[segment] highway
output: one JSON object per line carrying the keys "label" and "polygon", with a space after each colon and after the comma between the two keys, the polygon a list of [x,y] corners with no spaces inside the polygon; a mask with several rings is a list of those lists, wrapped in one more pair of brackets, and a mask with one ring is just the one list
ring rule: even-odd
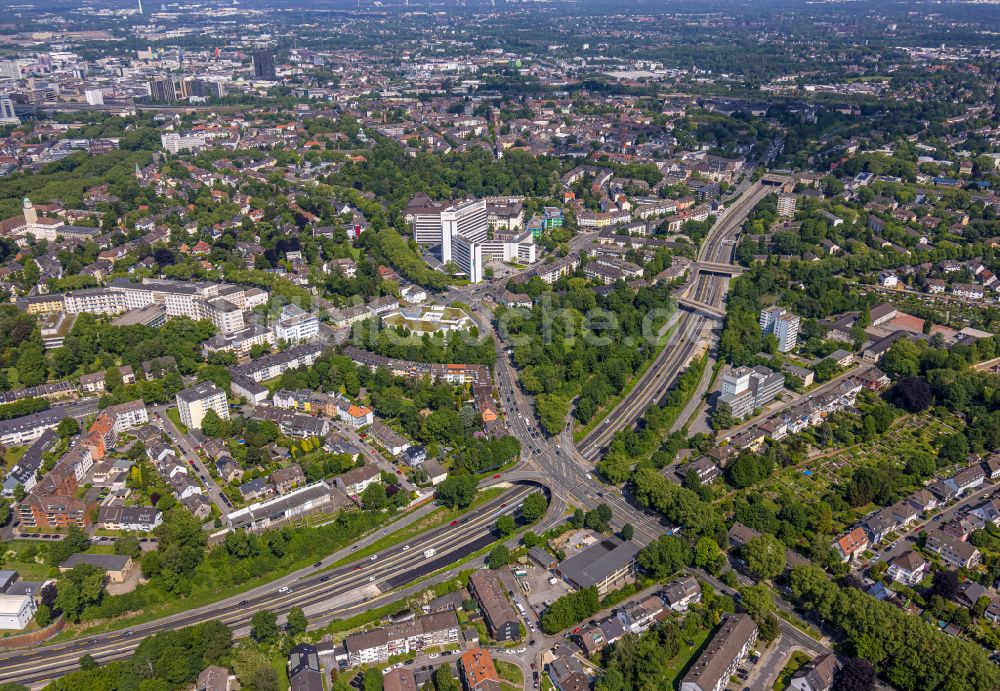
{"label": "highway", "polygon": [[[520,502],[533,490],[529,487],[518,486],[473,511],[456,526],[447,525],[414,538],[409,549],[401,544],[378,554],[375,560],[365,557],[348,565],[325,571],[322,566],[306,568],[277,581],[209,605],[134,627],[31,649],[0,653],[0,683],[34,684],[61,676],[76,669],[81,656],[88,653],[101,663],[129,656],[142,639],[155,633],[216,619],[228,625],[238,634],[247,634],[250,618],[263,606],[280,615],[286,615],[291,606],[299,606],[313,612],[333,609],[338,612],[360,605],[369,608],[391,602],[396,595],[393,590],[436,571],[445,569],[498,539],[494,529],[496,518],[503,514],[513,514]],[[323,561],[336,561],[350,551],[345,549]],[[423,552],[431,547],[437,551],[433,558],[425,558]],[[542,527],[547,527],[560,516],[551,514]],[[288,586],[288,592],[277,592],[284,585]]]}
{"label": "highway", "polygon": [[[675,331],[670,340],[625,398],[579,444],[578,449],[582,457],[590,462],[596,462],[618,430],[635,426],[650,405],[662,399],[686,366],[695,356],[700,346],[704,347],[714,338],[715,323],[706,316],[684,312],[680,316]],[[758,181],[749,187],[737,201],[726,209],[713,226],[699,252],[698,261],[722,264],[731,264],[736,235],[752,209],[774,189]],[[722,307],[728,286],[729,277],[693,269],[686,283],[677,290],[677,295],[689,295],[698,301],[716,307]]]}
{"label": "highway", "polygon": [[[399,596],[391,591],[436,571],[447,568],[497,539],[493,526],[498,515],[512,513],[531,489],[518,487],[478,509],[457,526],[444,526],[413,539],[412,549],[400,545],[382,553],[374,560],[366,558],[336,569],[309,568],[237,596],[122,631],[116,631],[33,649],[0,653],[0,682],[36,684],[76,670],[79,657],[88,653],[101,663],[129,656],[144,637],[215,618],[231,626],[238,635],[246,635],[250,619],[264,601],[267,608],[284,617],[293,605],[328,616],[376,606]],[[616,488],[607,488],[590,474],[595,460],[618,430],[635,424],[650,404],[662,398],[683,368],[712,334],[713,319],[686,312],[678,313],[673,337],[628,395],[586,439],[577,451],[569,427],[556,438],[547,438],[536,425],[532,402],[521,392],[516,373],[489,321],[490,317],[479,310],[479,299],[489,287],[487,283],[449,292],[471,304],[480,327],[490,329],[501,353],[496,366],[496,380],[510,432],[522,442],[522,463],[504,475],[521,479],[536,478],[550,488],[551,501],[547,517],[537,529],[545,529],[561,519],[571,503],[590,509],[604,502],[612,509],[616,530],[626,523],[634,525],[636,542],[647,544],[665,532],[660,519],[631,504]],[[698,261],[725,263],[732,261],[733,236],[756,203],[772,190],[757,182],[719,218],[702,247]],[[722,305],[729,278],[696,270],[683,289],[707,304]],[[423,550],[434,547],[436,556],[425,560]],[[326,559],[338,561],[346,549]]]}

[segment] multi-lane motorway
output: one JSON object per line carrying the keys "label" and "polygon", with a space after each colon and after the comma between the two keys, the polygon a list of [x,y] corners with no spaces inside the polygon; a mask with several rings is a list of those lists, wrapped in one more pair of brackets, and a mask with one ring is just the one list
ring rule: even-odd
{"label": "multi-lane motorway", "polygon": [[[302,570],[276,582],[203,607],[128,629],[32,649],[0,654],[0,682],[35,684],[75,670],[80,655],[89,654],[100,663],[128,656],[145,636],[215,618],[245,635],[251,616],[266,603],[266,608],[284,616],[293,605],[328,616],[389,602],[394,589],[447,567],[496,540],[494,525],[499,514],[512,513],[530,489],[519,486],[481,507],[459,524],[435,529],[413,540],[413,544],[394,547],[372,559],[366,558],[336,569],[325,570],[323,565]],[[551,505],[542,529],[561,518],[571,503],[588,509],[606,503],[614,513],[613,527],[632,524],[636,541],[646,545],[665,531],[658,518],[631,504],[618,490],[601,484],[592,474],[594,464],[617,430],[635,425],[650,404],[663,398],[679,372],[714,335],[716,324],[707,316],[686,312],[678,313],[670,341],[637,383],[607,418],[576,447],[568,427],[557,437],[547,438],[535,423],[533,405],[520,389],[515,371],[490,323],[490,316],[478,303],[488,286],[477,286],[454,292],[453,298],[470,303],[480,327],[494,333],[500,353],[496,369],[496,380],[510,431],[522,443],[522,463],[508,475],[522,479],[536,477],[550,489]],[[771,190],[757,182],[747,187],[743,195],[718,219],[697,257],[701,262],[730,263],[735,234],[751,209]],[[695,270],[682,290],[698,301],[721,307],[729,277]],[[350,552],[345,550],[324,560],[333,563]],[[434,548],[437,552],[430,559],[424,558],[424,549]],[[577,244],[589,240],[585,237],[577,237]]]}
{"label": "multi-lane motorway", "polygon": [[[651,404],[663,398],[683,369],[698,352],[699,347],[705,347],[714,336],[719,323],[699,314],[684,312],[679,315],[672,337],[626,397],[578,445],[579,453],[589,462],[596,462],[617,431],[635,425]],[[734,204],[726,209],[714,225],[702,246],[697,261],[721,264],[731,264],[735,238],[748,214],[773,188],[758,182],[750,186]],[[699,302],[721,308],[728,285],[728,276],[693,269],[686,284],[677,291],[679,295],[687,294]]]}
{"label": "multi-lane motorway", "polygon": [[[514,513],[518,505],[532,489],[526,486],[516,487],[480,507],[457,524],[441,527],[378,554],[374,560],[368,557],[335,569],[324,570],[323,566],[304,569],[281,580],[210,605],[135,627],[32,649],[0,654],[0,683],[12,682],[32,684],[61,676],[75,669],[81,656],[88,653],[101,663],[128,656],[143,638],[158,632],[188,626],[211,619],[222,621],[239,634],[245,634],[254,613],[265,608],[283,616],[294,606],[302,607],[308,612],[327,609],[326,604],[341,612],[361,605],[366,608],[391,602],[396,588],[453,565],[497,539],[494,528],[497,516]],[[351,551],[346,549],[323,561],[335,562]],[[424,558],[424,551],[432,547],[436,552],[432,558]]]}

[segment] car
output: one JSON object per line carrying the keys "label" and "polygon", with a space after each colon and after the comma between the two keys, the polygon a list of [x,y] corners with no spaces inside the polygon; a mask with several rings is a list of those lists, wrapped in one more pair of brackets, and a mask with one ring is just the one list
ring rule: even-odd
{"label": "car", "polygon": [[289,586],[283,586],[279,588],[277,592],[280,593],[286,593],[290,591],[290,590]]}
{"label": "car", "polygon": [[249,604],[249,600],[242,600],[237,604],[240,606],[245,606]]}
{"label": "car", "polygon": [[128,638],[132,637],[135,633],[134,630],[126,630],[128,631],[124,632],[123,637]]}
{"label": "car", "polygon": [[89,640],[88,639],[87,645],[92,646],[98,644],[98,639],[94,638]]}
{"label": "car", "polygon": [[387,674],[393,671],[394,667],[390,665],[390,666],[384,669],[383,670],[383,674]]}
{"label": "car", "polygon": [[408,544],[407,544],[402,547],[403,551],[407,551],[410,549],[410,545]]}
{"label": "car", "polygon": [[499,474],[495,474],[493,477],[493,479],[500,479],[501,475]]}
{"label": "car", "polygon": [[370,558],[370,561],[374,561],[377,560],[378,556],[377,554],[373,554]]}
{"label": "car", "polygon": [[373,582],[377,579],[376,578],[374,575],[369,577],[369,582]]}
{"label": "car", "polygon": [[580,633],[581,629],[580,627],[576,627],[578,628],[574,628],[571,632],[571,634],[575,635]]}
{"label": "car", "polygon": [[518,648],[515,652],[518,654],[523,654],[526,652],[526,648],[524,647],[520,647],[522,648]]}
{"label": "car", "polygon": [[356,565],[354,568],[355,571],[360,570],[362,569],[361,565]]}
{"label": "car", "polygon": [[411,658],[411,659],[405,661],[404,665],[413,665],[415,662],[415,660]]}
{"label": "car", "polygon": [[355,544],[351,547],[351,551],[357,551],[359,548],[359,546]]}
{"label": "car", "polygon": [[935,522],[937,522],[941,520],[942,519],[942,515],[938,515],[933,518],[934,523]]}
{"label": "car", "polygon": [[437,659],[439,656],[439,654],[437,653],[429,653],[428,656],[429,659]]}
{"label": "car", "polygon": [[320,582],[325,582],[329,581],[330,577],[331,576],[323,576],[320,580]]}
{"label": "car", "polygon": [[453,520],[450,524],[451,527],[457,526],[458,525],[458,521],[457,520]]}
{"label": "car", "polygon": [[[535,639],[531,639],[530,641],[529,639],[529,645],[533,646],[536,645],[536,641]],[[531,665],[532,669],[536,668],[535,667],[535,665],[533,662]]]}
{"label": "car", "polygon": [[312,566],[317,567],[321,567],[322,565],[322,561],[318,561]]}
{"label": "car", "polygon": [[500,504],[500,508],[504,508],[508,505],[506,504],[508,503],[504,502]]}

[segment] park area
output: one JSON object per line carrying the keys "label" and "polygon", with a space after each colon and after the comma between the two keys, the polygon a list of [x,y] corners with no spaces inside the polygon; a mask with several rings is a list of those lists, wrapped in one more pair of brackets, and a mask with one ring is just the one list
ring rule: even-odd
{"label": "park area", "polygon": [[[927,412],[900,418],[888,431],[873,441],[824,452],[794,466],[778,470],[760,487],[769,496],[791,495],[804,504],[821,503],[824,496],[841,485],[849,482],[854,472],[862,467],[903,469],[910,459],[926,458],[936,462],[938,455],[938,440],[957,431],[955,427]],[[874,504],[834,511],[834,519],[838,530],[850,526],[879,507]],[[917,489],[917,485],[895,487],[896,492],[901,496]],[[948,475],[948,468],[938,468],[938,475]]]}

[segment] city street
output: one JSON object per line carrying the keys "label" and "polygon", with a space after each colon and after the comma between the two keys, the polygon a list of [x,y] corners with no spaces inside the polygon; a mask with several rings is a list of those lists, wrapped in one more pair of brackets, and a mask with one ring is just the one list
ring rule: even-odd
{"label": "city street", "polygon": [[202,443],[192,432],[182,433],[165,412],[169,406],[164,406],[149,407],[149,412],[158,414],[163,429],[170,439],[172,443],[182,454],[181,462],[195,470],[199,480],[205,486],[207,498],[216,505],[224,517],[234,509],[212,476],[197,450]]}

